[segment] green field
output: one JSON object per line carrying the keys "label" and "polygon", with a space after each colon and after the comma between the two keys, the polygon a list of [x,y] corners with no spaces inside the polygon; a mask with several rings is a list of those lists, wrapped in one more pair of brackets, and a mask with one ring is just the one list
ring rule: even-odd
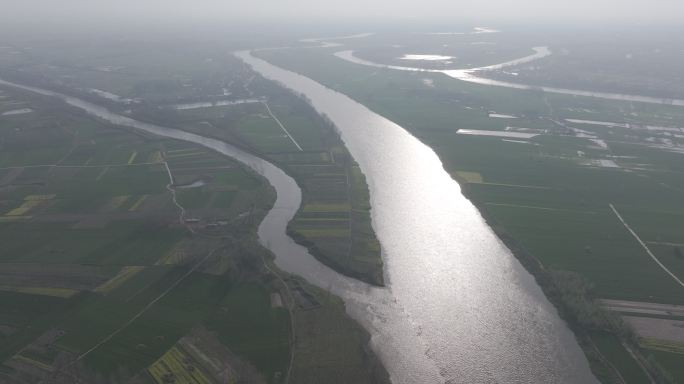
{"label": "green field", "polygon": [[[31,100],[35,114],[46,114],[44,119],[21,115],[32,128],[18,131],[0,121],[0,133],[9,147],[21,145],[56,129],[64,137],[68,152],[48,159],[40,149],[25,149],[18,157],[3,151],[8,169],[3,174],[4,187],[0,192],[3,204],[2,216],[0,272],[4,276],[0,304],[4,308],[1,319],[3,372],[9,375],[37,375],[23,370],[17,362],[39,360],[44,367],[60,372],[62,362],[83,356],[77,373],[83,376],[133,374],[144,370],[192,328],[210,318],[225,297],[243,297],[243,292],[231,287],[240,280],[237,271],[225,272],[235,266],[235,253],[220,252],[210,261],[226,265],[221,273],[186,272],[211,249],[216,248],[216,242],[190,237],[188,231],[178,224],[178,210],[172,203],[166,186],[172,183],[163,164],[164,154],[198,149],[181,143],[140,137]],[[250,207],[256,216],[270,207],[272,194],[263,181],[227,159],[204,151],[200,162],[168,158],[170,170],[177,180],[209,175],[208,182],[200,188],[208,194],[215,194],[217,203],[207,205],[213,215],[229,220]],[[286,312],[277,322],[265,324],[261,330],[284,329],[287,342],[289,320]],[[123,267],[136,271],[108,289],[98,289],[120,273]],[[48,350],[38,341],[57,329],[59,334],[47,342]],[[67,288],[77,293],[68,298],[59,298],[57,294]],[[289,345],[276,347],[287,356]],[[275,366],[280,370],[286,369],[282,358]],[[43,160],[42,167],[26,167]],[[268,291],[267,285],[254,283],[263,290]],[[254,231],[254,223],[245,230]],[[271,371],[261,371],[268,378]],[[56,120],[63,129],[53,126]]]}
{"label": "green field", "polygon": [[[368,190],[364,176],[353,160],[333,127],[313,110],[305,101],[257,76],[244,87],[265,101],[226,106],[215,106],[160,112],[156,121],[170,121],[179,128],[207,136],[215,137],[237,145],[268,159],[293,176],[302,189],[303,199],[302,208],[288,227],[289,233],[298,243],[308,247],[311,253],[321,261],[343,273],[377,285],[383,285],[382,263],[379,244],[371,226]],[[211,193],[206,187],[179,191],[178,198],[185,207],[198,211],[209,208],[208,204],[224,204],[236,198],[226,190],[221,197]],[[175,175],[179,174],[174,167],[179,163],[207,166],[213,165],[205,153],[173,152],[166,155]],[[235,187],[248,180],[228,180],[232,172],[221,171],[220,176],[206,171],[202,175],[214,178],[213,183],[224,183],[226,188]],[[318,209],[315,213],[309,209],[313,207],[335,206],[334,210]],[[186,175],[182,175],[187,182],[194,181]]]}
{"label": "green field", "polygon": [[649,379],[638,365],[637,361],[626,351],[620,343],[619,339],[610,334],[604,333],[595,333],[591,335],[591,339],[602,355],[615,367],[619,367],[620,373],[627,383],[633,383],[637,384],[642,383],[650,383]]}
{"label": "green field", "polygon": [[289,362],[289,323],[287,310],[283,308],[272,308],[269,293],[264,287],[253,283],[246,283],[234,287],[217,305],[218,308],[207,321],[208,328],[217,333],[219,339],[239,355],[244,356],[269,377],[273,377],[276,372],[282,372]]}

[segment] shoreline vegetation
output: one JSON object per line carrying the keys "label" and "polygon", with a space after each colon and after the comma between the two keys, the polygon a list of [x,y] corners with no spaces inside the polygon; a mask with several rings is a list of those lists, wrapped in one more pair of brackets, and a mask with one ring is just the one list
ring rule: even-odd
{"label": "shoreline vegetation", "polygon": [[675,383],[670,375],[650,356],[645,356],[640,353],[637,337],[619,316],[603,308],[599,304],[591,283],[575,272],[546,269],[538,258],[531,253],[502,226],[483,204],[479,204],[469,191],[468,187],[469,183],[457,176],[452,176],[461,186],[464,195],[475,205],[482,216],[498,237],[524,267],[526,271],[532,275],[544,294],[557,310],[560,316],[569,326],[588,360],[593,372],[601,383],[623,383],[625,380],[618,369],[609,362],[598,349],[592,339],[592,335],[606,334],[619,340],[625,348],[629,348],[650,379],[658,383]]}

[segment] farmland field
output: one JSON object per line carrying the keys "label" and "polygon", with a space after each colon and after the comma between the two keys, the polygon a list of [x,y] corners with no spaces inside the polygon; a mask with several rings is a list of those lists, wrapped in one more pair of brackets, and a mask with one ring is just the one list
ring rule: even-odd
{"label": "farmland field", "polygon": [[[259,77],[252,77],[242,80],[243,90],[250,98],[247,102],[231,105],[214,104],[185,106],[181,109],[166,108],[157,112],[156,121],[168,121],[180,129],[224,140],[249,150],[273,162],[293,176],[302,189],[303,201],[301,209],[289,226],[289,234],[299,243],[306,246],[313,255],[326,264],[343,273],[377,285],[383,285],[382,263],[379,244],[371,226],[369,197],[365,178],[346,149],[331,123],[316,113],[305,101]],[[184,189],[177,195],[184,206],[193,209],[202,209],[207,201],[219,204],[233,198],[230,189],[232,185],[228,183],[222,196],[207,196],[202,188]],[[166,155],[171,166],[178,161],[206,166],[215,165],[200,152],[173,152]],[[190,183],[202,180],[184,177],[184,181]],[[223,170],[221,178],[231,174]],[[236,80],[234,86],[241,83]]]}
{"label": "farmland field", "polygon": [[[233,380],[278,383],[288,374],[291,349],[291,315],[301,312],[286,300],[279,307],[271,304],[271,295],[284,296],[285,289],[264,266],[272,257],[256,243],[256,227],[273,202],[274,193],[264,180],[240,164],[208,150],[180,142],[137,134],[91,119],[52,101],[2,88],[4,97],[30,107],[32,112],[0,117],[0,243],[0,307],[0,382],[34,382],[79,377],[87,381],[100,380],[150,383],[192,377],[199,383],[224,382],[229,371]],[[344,334],[355,336],[351,343],[365,343],[364,336],[345,314],[339,302],[329,302],[310,312],[332,311],[334,321],[348,327]],[[366,364],[362,357],[354,366],[338,365],[332,369],[343,377]],[[194,360],[192,372],[173,364]],[[220,371],[207,361],[226,357]],[[324,352],[317,357],[327,359]]]}

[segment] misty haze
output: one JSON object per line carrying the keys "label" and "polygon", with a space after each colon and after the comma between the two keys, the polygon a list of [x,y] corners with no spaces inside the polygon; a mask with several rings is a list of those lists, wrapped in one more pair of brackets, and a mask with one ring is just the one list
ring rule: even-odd
{"label": "misty haze", "polygon": [[550,383],[684,383],[684,2],[672,0],[368,1],[236,0],[0,0],[0,383],[168,384],[251,383],[277,384]]}

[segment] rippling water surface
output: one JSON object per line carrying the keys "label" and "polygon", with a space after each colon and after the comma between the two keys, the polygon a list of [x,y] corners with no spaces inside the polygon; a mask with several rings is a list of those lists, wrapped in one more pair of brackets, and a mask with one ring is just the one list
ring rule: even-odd
{"label": "rippling water surface", "polygon": [[360,104],[307,78],[274,66],[245,52],[237,55],[263,75],[305,95],[319,112],[328,116],[337,126],[344,141],[366,176],[371,194],[373,225],[382,244],[389,288],[385,290],[372,290],[369,301],[338,291],[352,306],[352,313],[372,331],[375,346],[396,382],[415,382],[510,383],[514,382],[579,383],[595,382],[585,358],[568,328],[559,318],[534,281],[495,235],[469,200],[463,196],[458,184],[451,178],[434,152],[398,125],[376,114]]}

